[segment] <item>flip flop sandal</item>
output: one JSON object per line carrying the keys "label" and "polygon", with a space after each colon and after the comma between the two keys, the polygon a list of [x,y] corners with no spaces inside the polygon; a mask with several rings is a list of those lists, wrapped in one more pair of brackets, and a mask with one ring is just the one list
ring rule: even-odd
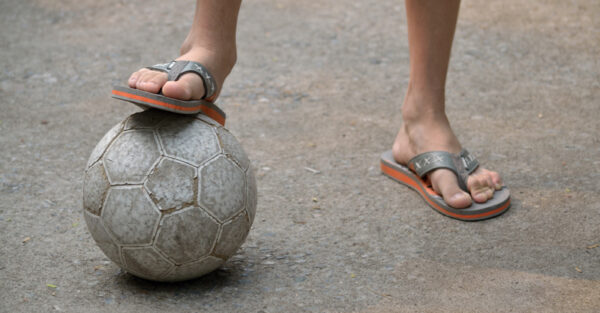
{"label": "flip flop sandal", "polygon": [[155,108],[181,114],[194,114],[203,113],[222,125],[225,125],[226,114],[213,103],[215,94],[217,89],[217,85],[213,77],[204,66],[199,63],[191,61],[172,61],[171,63],[159,64],[146,68],[153,70],[164,72],[168,74],[168,81],[177,81],[184,73],[194,73],[198,75],[202,78],[205,90],[205,96],[200,100],[195,100],[187,101],[170,98],[163,95],[123,86],[114,86],[112,92],[112,97],[121,100],[127,101],[144,108]]}
{"label": "flip flop sandal", "polygon": [[395,161],[391,150],[386,152],[381,155],[381,169],[384,174],[397,181],[417,191],[433,209],[442,214],[457,219],[467,221],[473,221],[487,219],[501,214],[508,210],[510,206],[510,191],[505,187],[495,191],[493,198],[483,203],[479,203],[473,202],[469,207],[461,209],[453,208],[446,204],[442,197],[426,184],[424,179],[428,173],[436,169],[443,168],[453,171],[457,176],[460,188],[468,192],[466,184],[468,176],[479,166],[478,162],[467,150],[463,149],[460,154],[454,154],[443,151],[433,151],[417,155],[408,162],[408,167],[401,165]]}

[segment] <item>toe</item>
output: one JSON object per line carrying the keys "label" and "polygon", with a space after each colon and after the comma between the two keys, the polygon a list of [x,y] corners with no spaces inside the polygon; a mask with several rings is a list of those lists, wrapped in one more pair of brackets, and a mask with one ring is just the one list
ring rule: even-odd
{"label": "toe", "polygon": [[487,200],[489,200],[493,198],[495,191],[495,189],[491,188],[489,188],[487,194]]}
{"label": "toe", "polygon": [[491,171],[490,170],[490,175],[493,182],[493,185],[496,190],[500,190],[502,188],[503,184],[503,182],[500,176],[497,172]]}
{"label": "toe", "polygon": [[131,74],[128,80],[128,86],[131,88],[135,88],[138,80],[140,76],[140,72],[138,71]]}
{"label": "toe", "polygon": [[472,202],[471,196],[460,188],[456,177],[454,173],[448,170],[440,169],[431,173],[430,178],[432,182],[432,186],[435,191],[441,194],[445,202],[450,206],[457,209],[469,207]]}
{"label": "toe", "polygon": [[161,72],[148,70],[141,72],[136,82],[136,88],[142,90],[154,93],[158,93],[166,82],[167,80],[167,75]]}
{"label": "toe", "polygon": [[198,100],[203,98],[205,93],[204,89],[204,85],[202,80],[199,76],[195,74],[190,73],[182,76],[179,80],[175,81],[170,81],[164,84],[162,92],[166,96],[172,98],[183,100]]}
{"label": "toe", "polygon": [[467,182],[467,186],[469,190],[474,201],[479,203],[483,203],[492,198],[497,185],[494,179],[492,172],[484,169],[479,169],[472,174],[469,178]]}

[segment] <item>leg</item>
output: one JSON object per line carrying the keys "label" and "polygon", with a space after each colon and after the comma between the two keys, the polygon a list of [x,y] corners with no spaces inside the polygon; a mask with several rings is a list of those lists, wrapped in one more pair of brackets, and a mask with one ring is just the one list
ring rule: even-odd
{"label": "leg", "polygon": [[[227,76],[236,62],[236,30],[238,13],[242,0],[197,0],[193,25],[181,48],[181,55],[175,60],[187,60],[199,62],[208,68],[217,81],[219,92]],[[156,93],[162,89],[162,93],[168,97],[184,100],[192,100],[201,99],[204,95],[204,88],[201,78],[194,74],[185,74],[177,81],[167,82],[167,77],[165,73],[145,69],[141,69],[131,75],[128,81],[129,87]]]}
{"label": "leg", "polygon": [[[460,0],[406,0],[410,62],[410,81],[402,109],[403,124],[393,145],[393,153],[397,163],[406,164],[415,155],[429,151],[439,150],[457,153],[461,150],[460,144],[453,132],[445,113],[445,84],[452,43],[460,4]],[[499,189],[502,184],[500,177],[496,172],[489,171],[480,167],[469,178],[467,184],[470,194],[459,189],[455,175],[450,170],[438,169],[427,175],[434,190],[442,195],[447,204],[456,208],[463,208],[470,205],[471,201],[484,202],[492,197],[495,189]]]}

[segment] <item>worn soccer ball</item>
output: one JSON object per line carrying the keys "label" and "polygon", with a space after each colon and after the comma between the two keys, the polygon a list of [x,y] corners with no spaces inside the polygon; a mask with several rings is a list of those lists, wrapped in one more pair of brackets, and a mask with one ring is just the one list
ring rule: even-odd
{"label": "worn soccer ball", "polygon": [[246,238],[254,218],[256,207],[256,181],[249,160],[236,138],[227,130],[206,116],[183,116],[155,110],[148,110],[130,116],[110,130],[95,147],[86,166],[83,190],[83,203],[85,220],[92,236],[102,251],[113,261],[129,273],[147,279],[159,281],[179,281],[195,278],[214,270],[236,252]]}

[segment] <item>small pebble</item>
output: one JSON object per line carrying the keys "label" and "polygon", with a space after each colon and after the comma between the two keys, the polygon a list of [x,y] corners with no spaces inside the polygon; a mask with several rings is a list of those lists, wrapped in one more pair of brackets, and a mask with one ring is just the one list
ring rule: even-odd
{"label": "small pebble", "polygon": [[296,276],[294,280],[296,283],[303,282],[308,278],[305,276],[298,276],[297,278]]}

